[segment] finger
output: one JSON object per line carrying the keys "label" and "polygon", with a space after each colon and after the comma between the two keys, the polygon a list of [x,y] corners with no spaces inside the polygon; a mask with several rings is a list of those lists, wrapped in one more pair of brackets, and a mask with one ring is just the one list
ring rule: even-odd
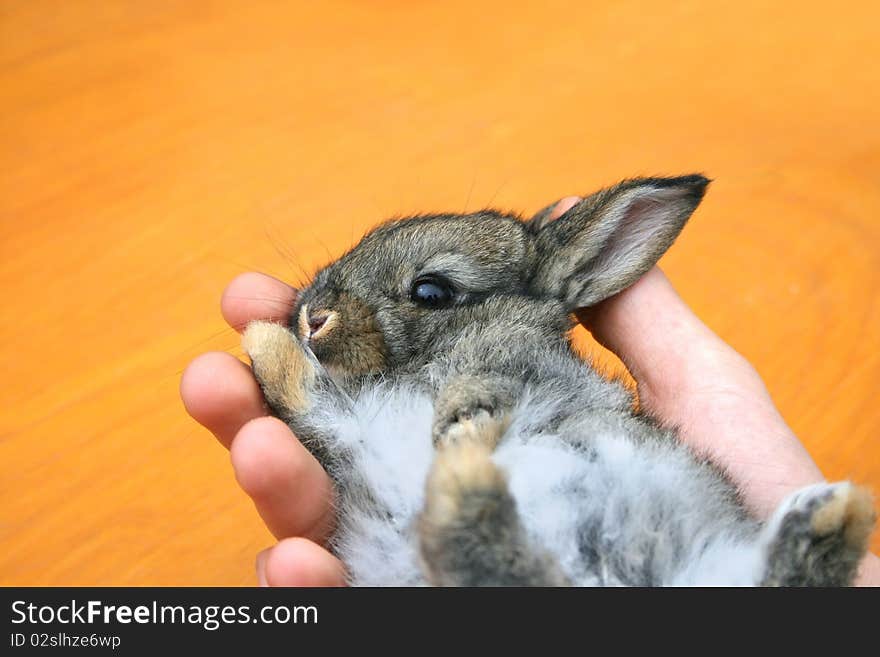
{"label": "finger", "polygon": [[263,562],[263,576],[258,571],[258,580],[264,581],[270,586],[306,587],[346,586],[345,572],[342,563],[326,550],[311,541],[300,538],[289,538],[282,541],[268,551]]}
{"label": "finger", "polygon": [[180,394],[187,412],[197,421],[211,431],[219,441],[228,448],[237,432],[249,421],[267,414],[260,389],[249,368],[230,354],[219,352],[211,352],[202,355],[193,360],[184,372],[180,385]]}
{"label": "finger", "polygon": [[571,196],[563,198],[559,201],[549,215],[549,220],[551,221],[556,219],[566,212],[579,202],[581,198],[577,196]]}
{"label": "finger", "polygon": [[221,311],[227,322],[238,331],[242,331],[248,322],[259,319],[268,320],[284,320],[290,315],[295,304],[296,290],[280,280],[261,273],[249,272],[237,276],[226,288],[221,299]]}
{"label": "finger", "polygon": [[691,312],[659,269],[654,268],[633,286],[593,308],[579,313],[579,317],[601,343],[619,356],[637,381],[640,406],[671,425],[679,427],[682,439],[697,451],[724,466],[731,477],[747,494],[747,501],[756,513],[767,516],[793,489],[823,480],[821,473],[803,446],[779,414],[760,377],[746,360],[717,336]]}
{"label": "finger", "polygon": [[259,587],[268,587],[268,582],[266,578],[265,566],[268,555],[271,551],[271,547],[258,552],[255,562],[255,566],[257,577]]}
{"label": "finger", "polygon": [[277,538],[303,536],[316,541],[325,541],[333,527],[333,492],[331,480],[318,462],[294,436],[288,426],[276,418],[262,417],[249,422],[242,427],[232,442],[230,453],[236,478],[243,489],[252,499],[260,515],[270,530]]}
{"label": "finger", "polygon": [[880,587],[880,558],[876,555],[872,553],[868,553],[864,558],[860,566],[858,575],[855,584],[862,587]]}
{"label": "finger", "polygon": [[632,286],[594,307],[577,311],[578,318],[601,344],[619,356],[638,383],[641,401],[651,406],[664,406],[677,400],[696,386],[702,387],[706,380],[706,371],[716,371],[719,367],[736,370],[743,381],[747,381],[756,393],[766,394],[762,383],[746,361],[699,320],[679,296],[661,270],[655,266]]}

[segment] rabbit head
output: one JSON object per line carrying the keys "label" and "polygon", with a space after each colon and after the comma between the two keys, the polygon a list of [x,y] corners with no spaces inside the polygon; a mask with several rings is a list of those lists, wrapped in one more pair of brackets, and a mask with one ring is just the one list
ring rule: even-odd
{"label": "rabbit head", "polygon": [[526,222],[514,215],[488,210],[460,215],[446,214],[424,215],[389,221],[372,230],[350,251],[318,272],[307,289],[302,291],[290,320],[291,328],[326,367],[352,375],[380,372],[410,362],[444,325],[443,316],[497,297],[512,296],[558,300],[567,312],[595,304],[630,285],[655,264],[673,242],[704,195],[709,180],[699,174],[673,178],[630,179],[586,197],[553,222],[549,220],[552,204]]}

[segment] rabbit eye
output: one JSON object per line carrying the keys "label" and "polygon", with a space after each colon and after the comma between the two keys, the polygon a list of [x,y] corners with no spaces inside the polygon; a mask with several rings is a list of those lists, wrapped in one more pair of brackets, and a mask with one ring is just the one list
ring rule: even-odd
{"label": "rabbit eye", "polygon": [[441,307],[446,305],[453,299],[453,292],[452,288],[446,281],[436,278],[418,278],[413,284],[411,292],[411,297],[412,301],[420,305],[431,308]]}

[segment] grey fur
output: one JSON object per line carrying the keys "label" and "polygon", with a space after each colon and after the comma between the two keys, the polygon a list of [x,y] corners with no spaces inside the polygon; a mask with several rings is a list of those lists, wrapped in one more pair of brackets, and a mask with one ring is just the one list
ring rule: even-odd
{"label": "grey fur", "polygon": [[[694,456],[671,429],[633,410],[633,398],[619,383],[606,380],[575,355],[568,338],[572,310],[597,303],[633,283],[666,252],[702,198],[709,180],[696,176],[628,180],[586,198],[554,222],[548,221],[550,205],[530,221],[489,210],[464,215],[427,215],[391,221],[370,232],[356,247],[318,273],[299,299],[289,327],[249,326],[244,343],[273,412],[287,421],[336,481],[339,526],[330,544],[348,566],[352,584],[529,585],[594,584],[648,585],[710,583],[785,585],[843,585],[851,583],[873,523],[873,510],[860,490],[845,484],[812,491],[810,499],[792,497],[766,526],[750,516],[721,468]],[[429,465],[417,459],[390,467],[399,454],[375,453],[385,434],[375,433],[383,420],[410,416],[413,427],[394,423],[382,430],[408,434],[392,444],[436,459],[422,487],[405,489],[394,481]],[[451,282],[455,297],[444,307],[426,308],[411,299],[413,285],[429,274]],[[307,316],[332,312],[339,318],[330,330],[309,336]],[[422,415],[410,409],[424,402],[433,411],[430,426],[415,426]],[[556,466],[535,473],[535,458]]]}

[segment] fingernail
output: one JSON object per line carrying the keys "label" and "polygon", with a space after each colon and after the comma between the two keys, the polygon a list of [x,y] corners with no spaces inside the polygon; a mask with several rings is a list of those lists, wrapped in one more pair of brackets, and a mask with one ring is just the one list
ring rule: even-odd
{"label": "fingernail", "polygon": [[267,558],[271,548],[266,548],[258,553],[256,557],[256,561],[255,565],[258,582],[259,587],[268,587],[265,571],[265,566]]}

